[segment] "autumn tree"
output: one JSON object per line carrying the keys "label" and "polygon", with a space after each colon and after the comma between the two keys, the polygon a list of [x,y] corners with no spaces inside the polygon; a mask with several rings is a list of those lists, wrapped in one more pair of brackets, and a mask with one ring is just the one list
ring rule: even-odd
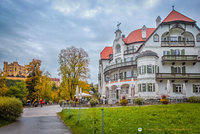
{"label": "autumn tree", "polygon": [[41,80],[40,82],[36,87],[38,90],[39,88],[39,98],[41,98],[46,101],[47,101],[51,100],[52,96],[52,89],[51,91],[52,87],[52,84],[50,76],[50,73],[49,72],[45,72],[43,76],[41,76]]}
{"label": "autumn tree", "polygon": [[6,78],[4,74],[3,75],[3,71],[0,70],[0,96],[4,96],[6,93],[8,89],[6,85]]}
{"label": "autumn tree", "polygon": [[[86,80],[89,76],[89,70],[88,66],[89,62],[89,58],[87,53],[84,49],[80,48],[70,47],[71,48],[62,49],[59,55],[59,62],[60,66],[59,73],[60,74],[62,78],[61,89],[62,90],[61,92],[66,95],[66,99],[68,95],[71,100],[72,98],[73,100],[76,88],[76,87],[79,83],[80,80]],[[63,83],[65,84],[62,84]]]}
{"label": "autumn tree", "polygon": [[39,60],[33,59],[32,62],[29,63],[28,68],[28,73],[29,73],[26,81],[28,94],[27,96],[27,100],[28,99],[32,102],[37,101],[39,98],[38,99],[39,95],[39,90],[38,85],[40,85],[42,73],[41,69],[40,71],[41,61]]}

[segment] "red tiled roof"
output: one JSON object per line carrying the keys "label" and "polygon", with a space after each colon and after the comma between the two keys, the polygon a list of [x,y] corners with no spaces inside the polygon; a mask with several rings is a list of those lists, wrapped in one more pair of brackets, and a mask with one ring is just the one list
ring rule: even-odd
{"label": "red tiled roof", "polygon": [[[142,39],[142,29],[138,29],[136,30],[131,32],[127,37],[128,38],[123,38],[123,41],[127,44],[138,42],[142,42],[146,40],[144,39]],[[146,31],[146,39],[148,39],[148,37],[152,34],[155,29],[156,28],[147,28]]]}
{"label": "red tiled roof", "polygon": [[60,81],[60,79],[58,78],[51,78],[51,81]]}
{"label": "red tiled roof", "polygon": [[189,18],[178,12],[174,10],[172,10],[169,14],[163,21],[164,22],[180,21],[192,22],[196,22],[195,21]]}
{"label": "red tiled roof", "polygon": [[113,48],[111,47],[106,47],[102,50],[101,55],[101,59],[109,59],[109,55],[112,54],[113,54]]}

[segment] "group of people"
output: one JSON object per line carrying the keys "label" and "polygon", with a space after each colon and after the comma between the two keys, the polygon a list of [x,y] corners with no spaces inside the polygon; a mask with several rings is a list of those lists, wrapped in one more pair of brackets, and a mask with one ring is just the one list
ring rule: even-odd
{"label": "group of people", "polygon": [[[39,101],[39,103],[42,108],[45,103],[47,106],[48,103],[47,102],[42,100],[41,98]],[[30,108],[31,106],[31,101],[29,100],[27,100],[27,104]],[[38,102],[36,101],[33,105],[36,107],[37,105],[38,107]]]}

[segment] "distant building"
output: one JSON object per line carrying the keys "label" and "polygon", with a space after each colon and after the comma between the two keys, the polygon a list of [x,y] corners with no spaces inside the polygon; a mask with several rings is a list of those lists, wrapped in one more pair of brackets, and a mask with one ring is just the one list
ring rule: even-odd
{"label": "distant building", "polygon": [[18,63],[19,62],[15,61],[12,63],[8,64],[8,62],[4,62],[4,69],[3,67],[4,74],[5,74],[9,77],[23,77],[23,78],[27,77],[28,73],[28,72],[27,68],[28,70],[28,65],[23,66],[18,64]]}
{"label": "distant building", "polygon": [[133,31],[126,37],[121,34],[121,30],[117,29],[115,33],[116,35],[112,46],[103,49],[100,55],[98,80],[99,86],[99,93],[108,100],[109,105],[120,101],[124,95],[131,104],[135,98],[141,97],[145,99],[160,99],[162,95],[167,95],[171,99],[183,99],[192,96],[200,96],[200,30],[195,21],[174,10],[172,10],[166,18],[162,22],[160,16],[156,20],[156,28],[147,28],[145,25],[141,28]]}
{"label": "distant building", "polygon": [[59,87],[60,85],[60,79],[58,78],[51,78],[52,84],[55,83],[56,87]]}

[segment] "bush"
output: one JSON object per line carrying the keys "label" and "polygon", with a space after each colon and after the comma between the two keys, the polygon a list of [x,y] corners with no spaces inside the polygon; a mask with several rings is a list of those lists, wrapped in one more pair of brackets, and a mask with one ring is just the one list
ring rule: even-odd
{"label": "bush", "polygon": [[121,101],[120,99],[120,103],[122,106],[126,106],[128,103],[128,101],[125,97],[124,95]]}
{"label": "bush", "polygon": [[134,101],[134,103],[138,105],[142,105],[144,103],[144,99],[142,98],[136,98]]}
{"label": "bush", "polygon": [[166,96],[167,95],[162,95],[161,98],[160,102],[164,104],[168,104],[168,100]]}
{"label": "bush", "polygon": [[90,103],[91,107],[95,107],[97,103],[98,105],[99,101],[95,98],[92,98],[90,101]]}
{"label": "bush", "polygon": [[13,121],[17,119],[19,117],[20,117],[21,114],[23,110],[22,102],[18,99],[17,98],[5,97],[0,97],[0,119],[3,119],[9,121]]}
{"label": "bush", "polygon": [[64,100],[59,100],[59,104],[61,107],[64,101],[64,106],[66,103],[66,101]]}
{"label": "bush", "polygon": [[200,103],[200,96],[190,96],[192,97],[188,97],[190,98],[188,99],[190,103]]}

